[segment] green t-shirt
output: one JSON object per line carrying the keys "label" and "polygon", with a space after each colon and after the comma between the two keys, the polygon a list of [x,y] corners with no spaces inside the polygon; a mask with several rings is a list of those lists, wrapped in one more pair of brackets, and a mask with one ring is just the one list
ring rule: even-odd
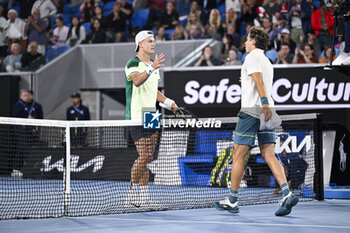
{"label": "green t-shirt", "polygon": [[134,85],[131,79],[131,75],[135,73],[142,73],[147,69],[148,65],[142,61],[138,56],[136,56],[128,61],[125,67],[126,89],[126,120],[142,120],[142,108],[155,108],[157,98],[158,84],[160,80],[160,76],[159,69],[156,69],[148,78],[145,82],[138,87]]}

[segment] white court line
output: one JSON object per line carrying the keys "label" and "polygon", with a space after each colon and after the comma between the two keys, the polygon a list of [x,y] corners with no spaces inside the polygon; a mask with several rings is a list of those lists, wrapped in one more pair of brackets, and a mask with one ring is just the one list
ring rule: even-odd
{"label": "white court line", "polygon": [[149,222],[170,223],[185,223],[206,224],[212,224],[233,225],[245,225],[250,224],[248,225],[263,226],[278,226],[299,227],[318,228],[322,228],[341,229],[350,229],[350,226],[346,226],[326,225],[313,225],[291,224],[292,223],[284,224],[274,224],[264,223],[232,222],[208,221],[184,220],[171,220],[153,219],[149,219],[127,218],[112,218],[108,217],[98,218],[90,217],[87,219],[100,220],[110,220],[117,221],[115,220],[128,221],[136,221]]}

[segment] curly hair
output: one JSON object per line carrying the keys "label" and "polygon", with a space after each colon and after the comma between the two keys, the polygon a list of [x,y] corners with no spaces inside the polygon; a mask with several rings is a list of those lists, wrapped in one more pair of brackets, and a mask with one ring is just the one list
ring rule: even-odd
{"label": "curly hair", "polygon": [[265,50],[268,48],[269,39],[269,35],[264,31],[262,27],[259,27],[253,26],[250,30],[249,34],[250,38],[255,40],[256,42],[255,47],[260,49]]}

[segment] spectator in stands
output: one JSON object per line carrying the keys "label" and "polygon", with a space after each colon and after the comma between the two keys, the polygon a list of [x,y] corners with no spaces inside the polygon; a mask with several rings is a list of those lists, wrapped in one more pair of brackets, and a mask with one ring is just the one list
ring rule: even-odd
{"label": "spectator in stands", "polygon": [[27,19],[28,17],[28,16],[32,15],[31,10],[32,12],[33,5],[35,1],[33,0],[20,0],[19,3],[20,8],[19,17],[22,19]]}
{"label": "spectator in stands", "polygon": [[277,47],[277,51],[279,51],[282,43],[287,44],[288,44],[291,51],[294,51],[296,47],[296,45],[292,39],[291,40],[290,31],[286,28],[282,30],[281,34],[278,35]]}
{"label": "spectator in stands", "polygon": [[127,20],[123,14],[121,12],[121,4],[120,2],[116,2],[110,15],[107,16],[106,20],[109,24],[108,29],[109,27],[110,38],[108,39],[112,42],[121,42],[123,37],[124,32],[126,27],[126,20]]}
{"label": "spectator in stands", "polygon": [[[35,100],[33,94],[34,96],[34,94],[33,90],[28,90],[27,93],[28,93],[28,97],[27,104],[29,108],[28,109],[28,118],[33,119],[43,119],[43,112],[42,105],[36,101]],[[35,43],[34,41],[33,43]]]}
{"label": "spectator in stands", "polygon": [[192,25],[194,25],[198,28],[200,28],[201,34],[201,36],[204,36],[205,32],[205,28],[204,27],[201,23],[199,19],[197,14],[193,12],[192,11],[189,15],[188,20],[186,24],[186,30],[189,32]]}
{"label": "spectator in stands", "polygon": [[157,33],[155,37],[155,41],[163,41],[170,40],[169,36],[165,33],[165,28],[164,26],[160,26],[157,31]]}
{"label": "spectator in stands", "polygon": [[[324,51],[324,58],[323,56],[320,60],[319,58],[319,63],[329,63],[331,62],[331,58],[332,48],[329,46],[325,48]],[[333,55],[334,53],[332,61],[334,61],[336,59],[335,52],[333,49]]]}
{"label": "spectator in stands", "polygon": [[193,0],[177,0],[177,11],[179,15],[179,20],[181,21],[187,19],[190,12],[191,5]]}
{"label": "spectator in stands", "polygon": [[321,51],[320,47],[318,43],[316,43],[316,38],[314,32],[311,30],[307,32],[306,37],[305,36],[301,36],[300,39],[300,47],[303,49],[306,44],[312,45],[314,49],[314,55],[318,57],[320,55]]}
{"label": "spectator in stands", "polygon": [[147,28],[151,28],[155,29],[159,27],[157,26],[160,26],[160,17],[165,8],[166,2],[165,0],[148,0],[149,15],[148,16]]}
{"label": "spectator in stands", "polygon": [[228,55],[228,56],[224,64],[223,64],[224,66],[237,65],[242,65],[241,61],[237,59],[239,58],[238,57],[237,50],[235,49],[230,49]]}
{"label": "spectator in stands", "polygon": [[98,5],[94,0],[84,0],[84,1],[81,5],[79,9],[79,11],[81,15],[81,22],[90,22],[91,19],[94,15],[95,17],[95,7],[99,6]]}
{"label": "spectator in stands", "polygon": [[280,13],[281,9],[281,4],[277,3],[276,0],[269,0],[268,3],[264,4],[264,6],[263,6],[265,10],[267,15],[268,15],[269,19],[271,19],[272,22],[277,21],[277,20],[275,16],[276,13]]}
{"label": "spectator in stands", "polygon": [[305,0],[297,0],[293,1],[288,8],[290,21],[290,26],[291,36],[292,40],[296,43],[299,43],[299,39],[300,35],[306,34],[311,28],[311,4]]}
{"label": "spectator in stands", "polygon": [[3,58],[7,56],[7,51],[8,47],[7,45],[5,29],[8,27],[8,23],[6,19],[5,18],[4,13],[5,15],[5,9],[3,4],[0,4],[0,58]]}
{"label": "spectator in stands", "polygon": [[311,21],[312,29],[314,30],[316,38],[316,42],[320,45],[321,50],[322,50],[331,45],[333,32],[334,18],[332,10],[327,7],[332,7],[331,3],[329,3],[330,5],[325,6],[327,5],[323,2],[325,1],[321,1],[320,8],[313,12],[311,17]]}
{"label": "spectator in stands", "polygon": [[221,46],[222,46],[220,55],[219,56],[219,60],[223,65],[227,60],[228,56],[232,46],[232,37],[226,34],[223,35]]}
{"label": "spectator in stands", "polygon": [[312,45],[305,45],[304,50],[297,48],[296,47],[294,56],[293,61],[294,64],[314,63],[318,63],[319,61],[318,57],[313,54],[314,50]]}
{"label": "spectator in stands", "polygon": [[3,65],[6,71],[9,72],[19,72],[22,66],[21,62],[22,54],[20,53],[21,49],[21,46],[17,43],[12,43],[11,46],[11,54],[6,57],[3,61]]}
{"label": "spectator in stands", "polygon": [[50,17],[46,17],[42,19],[45,21],[45,22],[47,26],[46,31],[46,45],[51,45],[50,39],[53,35],[53,28],[51,26],[51,22]]}
{"label": "spectator in stands", "polygon": [[286,43],[282,43],[281,46],[280,51],[278,53],[277,59],[275,63],[276,64],[292,64],[293,62],[293,54],[290,53],[290,49],[289,44]]}
{"label": "spectator in stands", "polygon": [[254,22],[247,22],[246,25],[246,33],[245,35],[241,37],[240,43],[239,50],[243,52],[245,51],[245,43],[247,39],[248,34],[252,26],[254,26],[253,23]]}
{"label": "spectator in stands", "polygon": [[203,50],[202,54],[199,59],[194,65],[195,67],[202,66],[216,66],[220,65],[219,59],[218,61],[214,56],[213,56],[211,47],[210,46],[206,46]]}
{"label": "spectator in stands", "polygon": [[215,25],[210,25],[209,27],[208,25],[206,36],[205,34],[205,38],[209,38],[219,41],[223,40],[222,39],[221,35],[219,34],[217,29]]}
{"label": "spectator in stands", "polygon": [[203,26],[207,24],[208,17],[205,12],[201,10],[201,7],[196,0],[194,0],[191,5],[190,12],[191,13],[195,13]]}
{"label": "spectator in stands", "polygon": [[89,34],[88,34],[86,38],[83,42],[83,43],[88,44],[105,43],[107,38],[104,30],[100,28],[100,21],[97,19],[96,18],[93,24],[93,28]]}
{"label": "spectator in stands", "polygon": [[28,35],[29,38],[28,43],[30,43],[34,41],[37,42],[38,50],[39,54],[45,55],[46,37],[47,30],[46,32],[47,26],[45,20],[40,18],[40,11],[37,9],[34,11],[32,16],[28,16],[27,22],[25,26],[25,31]]}
{"label": "spectator in stands", "polygon": [[227,31],[227,25],[230,24],[235,25],[237,19],[237,15],[233,8],[229,8],[231,9],[228,9],[226,13],[225,22],[221,22],[223,23],[221,24],[224,31]]}
{"label": "spectator in stands", "polygon": [[132,5],[128,3],[128,0],[120,0],[121,6],[121,12],[120,14],[126,18],[128,20],[130,20],[132,15],[133,11]]}
{"label": "spectator in stands", "polygon": [[55,6],[57,10],[56,14],[61,14],[65,13],[64,10],[64,4],[65,4],[64,0],[52,0],[52,1]]}
{"label": "spectator in stands", "polygon": [[69,29],[68,27],[64,25],[64,21],[62,17],[61,16],[57,16],[55,20],[57,26],[53,31],[53,35],[50,40],[54,46],[51,47],[56,48],[67,45],[66,44],[67,37],[68,35]]}
{"label": "spectator in stands", "polygon": [[[236,31],[239,32],[241,31],[241,28],[242,22],[246,22],[246,24],[251,23],[253,23],[255,18],[257,17],[256,8],[257,7],[249,5],[245,2],[243,2],[241,3],[242,7],[241,16],[240,18],[236,20]],[[243,46],[244,48],[244,44],[243,42]],[[245,38],[244,43],[246,40]]]}
{"label": "spectator in stands", "polygon": [[179,22],[179,16],[177,11],[176,11],[174,3],[169,1],[166,5],[166,10],[165,10],[161,13],[160,20],[160,25],[165,27],[167,29],[174,29],[175,27]]}
{"label": "spectator in stands", "polygon": [[97,19],[99,20],[101,24],[101,28],[104,30],[108,30],[109,24],[107,21],[107,16],[106,18],[103,14],[103,10],[101,6],[96,6],[95,9],[95,16],[93,17],[91,17],[91,25],[93,25],[94,20]]}
{"label": "spectator in stands", "polygon": [[241,11],[241,7],[240,0],[225,0],[225,4],[226,10],[229,9],[231,9],[232,8],[235,12],[240,13]]}
{"label": "spectator in stands", "polygon": [[46,61],[44,56],[40,53],[38,51],[38,46],[37,42],[33,41],[28,45],[27,51],[28,52],[24,53],[21,59],[22,69],[24,71],[34,71],[41,67],[41,66],[45,65]]}
{"label": "spectator in stands", "polygon": [[19,52],[23,53],[25,49],[27,42],[27,37],[24,31],[25,25],[24,21],[20,20],[22,19],[17,18],[17,12],[14,10],[9,10],[8,13],[8,26],[6,29],[6,37],[8,41],[8,50],[11,55],[11,51],[12,43],[17,43],[21,46],[21,51]]}
{"label": "spectator in stands", "polygon": [[266,17],[263,17],[262,26],[263,27],[265,32],[268,34],[270,34],[270,33],[272,30],[272,24],[270,18]]}
{"label": "spectator in stands", "polygon": [[[66,113],[66,119],[71,121],[84,120],[90,120],[90,116],[89,109],[85,106],[82,103],[82,101],[80,93],[76,92],[74,92],[71,96],[73,104],[73,105],[67,108]],[[82,127],[78,127],[80,128],[72,128],[70,132],[71,139],[71,143],[72,147],[82,147],[87,144],[86,143],[87,129]]]}
{"label": "spectator in stands", "polygon": [[175,29],[172,33],[171,39],[174,40],[183,40],[188,39],[188,34],[184,27],[180,24],[178,24],[175,28]]}
{"label": "spectator in stands", "polygon": [[78,17],[76,16],[74,16],[71,21],[71,26],[68,33],[67,45],[71,46],[72,47],[80,44],[85,40],[86,36],[86,34],[85,27],[81,25],[81,24]]}
{"label": "spectator in stands", "polygon": [[202,38],[201,35],[201,30],[199,26],[197,25],[191,25],[190,28],[189,35],[189,39],[193,40],[197,39],[201,39]]}
{"label": "spectator in stands", "polygon": [[240,36],[235,30],[235,26],[232,24],[228,24],[227,29],[227,35],[231,37],[232,45],[236,47],[237,48],[239,48],[240,44],[241,37]]}
{"label": "spectator in stands", "polygon": [[211,26],[214,26],[216,29],[217,33],[220,33],[218,34],[223,35],[224,31],[221,25],[221,21],[220,12],[216,9],[212,9],[210,12],[208,23],[205,28],[206,28],[207,32]]}
{"label": "spectator in stands", "polygon": [[213,9],[216,9],[217,7],[217,1],[215,0],[197,0],[197,1],[201,7],[204,11],[209,12]]}
{"label": "spectator in stands", "polygon": [[255,26],[259,26],[263,27],[263,20],[267,18],[268,18],[268,17],[264,8],[260,6],[261,7],[256,8],[256,13],[257,13],[255,18],[254,19],[254,24]]}
{"label": "spectator in stands", "polygon": [[41,18],[47,17],[48,16],[52,16],[56,14],[57,13],[57,9],[54,3],[50,0],[37,0],[33,5],[31,12],[32,16],[34,12],[34,10],[38,9],[40,10],[40,14]]}

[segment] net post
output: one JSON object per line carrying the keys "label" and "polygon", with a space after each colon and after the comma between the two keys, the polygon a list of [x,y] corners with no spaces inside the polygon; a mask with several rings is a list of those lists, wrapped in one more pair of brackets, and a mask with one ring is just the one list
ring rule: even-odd
{"label": "net post", "polygon": [[65,167],[63,175],[64,181],[64,201],[63,199],[64,206],[64,210],[63,214],[64,216],[68,216],[68,208],[70,200],[70,174],[71,176],[70,169],[71,152],[70,137],[70,126],[69,122],[67,122],[65,135],[66,141],[66,150]]}
{"label": "net post", "polygon": [[315,199],[318,200],[324,200],[324,187],[323,166],[323,141],[322,124],[323,120],[322,115],[323,114],[317,113],[316,125],[315,146],[316,153],[315,154],[315,165],[316,169],[315,178],[315,195],[316,193]]}

